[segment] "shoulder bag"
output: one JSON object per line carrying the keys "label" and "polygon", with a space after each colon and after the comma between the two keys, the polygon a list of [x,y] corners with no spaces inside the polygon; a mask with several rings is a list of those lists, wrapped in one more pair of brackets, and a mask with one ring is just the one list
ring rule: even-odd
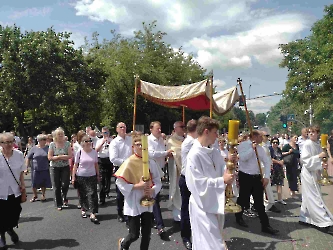
{"label": "shoulder bag", "polygon": [[3,154],[3,156],[11,173],[14,178],[20,189],[21,195],[21,203],[23,203],[27,201],[27,198],[26,189],[22,189],[21,186],[17,180],[11,169],[7,160]]}
{"label": "shoulder bag", "polygon": [[[74,189],[78,189],[78,183],[76,174],[75,173],[75,177],[74,184],[73,185]],[[78,168],[79,166],[81,153],[81,149],[80,148],[78,163]]]}

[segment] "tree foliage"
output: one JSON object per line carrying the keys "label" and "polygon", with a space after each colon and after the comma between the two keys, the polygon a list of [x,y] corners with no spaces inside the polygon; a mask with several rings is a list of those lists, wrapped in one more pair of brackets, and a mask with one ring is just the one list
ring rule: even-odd
{"label": "tree foliage", "polygon": [[[291,101],[292,107],[297,109],[294,113],[299,112],[300,117],[312,102],[314,109],[314,123],[321,125],[324,131],[329,131],[333,126],[332,117],[329,111],[333,109],[333,100],[331,94],[333,87],[333,5],[329,6],[325,6],[324,11],[325,14],[322,19],[316,22],[311,29],[312,33],[307,37],[285,44],[280,45],[281,51],[284,56],[284,58],[280,64],[280,67],[288,68],[288,79],[285,91],[286,101]],[[304,109],[299,111],[299,107]]]}
{"label": "tree foliage", "polygon": [[93,121],[99,121],[98,113],[94,112],[93,106],[99,105],[98,92],[100,80],[98,72],[90,66],[84,58],[81,50],[77,50],[73,47],[73,43],[70,39],[70,33],[56,33],[51,27],[45,31],[27,31],[22,33],[19,27],[0,27],[0,60],[2,67],[0,74],[0,84],[2,91],[0,97],[2,104],[1,115],[10,117],[18,123],[16,128],[20,134],[34,134],[35,130],[50,130],[58,126],[62,126],[69,130],[74,131],[88,120]]}
{"label": "tree foliage", "polygon": [[[152,24],[143,24],[143,30],[135,32],[134,38],[125,38],[113,31],[111,40],[105,40],[101,43],[98,42],[98,35],[85,49],[89,51],[88,56],[96,65],[103,65],[103,70],[106,77],[106,81],[102,88],[102,98],[103,104],[101,108],[102,120],[102,124],[115,126],[117,122],[122,121],[128,125],[132,124],[134,89],[134,76],[137,75],[143,80],[161,85],[167,85],[171,86],[191,83],[202,80],[206,78],[205,71],[199,64],[194,61],[192,55],[185,55],[181,48],[176,51],[169,45],[163,42],[163,37],[167,34],[160,31],[155,31],[156,25],[154,21]],[[181,110],[175,110],[159,106],[139,96],[137,100],[137,111],[136,124],[145,124],[147,132],[147,124],[154,120],[161,120],[164,131],[171,132],[173,122],[182,119]],[[197,118],[203,113],[196,113],[186,110],[186,116],[188,119]]]}

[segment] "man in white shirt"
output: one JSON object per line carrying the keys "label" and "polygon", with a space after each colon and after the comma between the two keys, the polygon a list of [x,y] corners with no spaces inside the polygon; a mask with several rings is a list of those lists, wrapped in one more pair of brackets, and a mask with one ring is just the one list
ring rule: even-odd
{"label": "man in white shirt", "polygon": [[[99,184],[100,188],[99,199],[99,204],[101,205],[105,204],[105,199],[108,195],[110,191],[111,181],[112,171],[113,167],[111,162],[109,158],[109,147],[112,140],[110,137],[110,135],[108,127],[103,127],[102,130],[103,138],[99,139],[96,144],[96,150],[98,153],[98,162],[101,180]],[[93,131],[92,129],[90,132]]]}
{"label": "man in white shirt", "polygon": [[308,138],[308,129],[306,128],[302,128],[301,132],[301,136],[298,137],[298,139],[297,143],[299,147],[300,154],[302,153],[302,149],[305,142]]}
{"label": "man in white shirt", "polygon": [[[157,121],[153,121],[150,125],[150,130],[151,134],[148,137],[148,154],[150,159],[154,159],[158,165],[161,176],[163,175],[162,169],[165,164],[165,157],[172,157],[172,149],[166,150],[165,143],[161,135],[161,123]],[[158,233],[162,238],[165,236],[164,225],[161,213],[160,204],[159,206],[160,197],[159,192],[155,198],[155,203],[153,207],[153,212],[157,227]]]}
{"label": "man in white shirt", "polygon": [[[132,139],[131,137],[126,135],[126,124],[122,122],[119,122],[116,127],[116,130],[118,134],[112,141],[110,147],[109,153],[109,157],[114,166],[114,171],[116,172],[125,160],[127,160],[132,154]],[[123,214],[124,202],[124,197],[120,190],[119,189],[116,185],[117,201],[118,221],[123,223],[126,219]]]}
{"label": "man in white shirt", "polygon": [[[262,136],[260,132],[255,129],[250,136],[249,140],[241,142],[238,147],[239,159],[239,171],[238,175],[239,179],[239,195],[237,202],[242,208],[241,212],[235,214],[237,224],[243,227],[248,227],[242,217],[243,211],[249,208],[250,195],[252,195],[254,200],[254,206],[258,213],[262,228],[262,232],[274,235],[280,232],[270,226],[268,217],[265,211],[263,196],[264,190],[269,182],[271,168],[270,167],[270,162],[263,148],[258,144],[262,143]],[[255,153],[255,148],[257,151],[259,160],[264,164],[264,172],[263,176],[260,175],[260,171],[258,164],[257,157]]]}
{"label": "man in white shirt", "polygon": [[92,145],[93,149],[96,149],[97,143],[97,142],[99,139],[96,135],[96,131],[92,130],[90,130],[89,133],[90,137],[92,141]]}
{"label": "man in white shirt", "polygon": [[191,193],[188,189],[186,183],[185,174],[186,170],[187,156],[189,152],[192,147],[194,142],[197,137],[196,126],[197,128],[197,121],[192,119],[193,120],[188,121],[186,128],[187,128],[187,135],[181,146],[181,153],[182,165],[181,174],[179,180],[179,186],[182,200],[181,205],[181,235],[184,245],[186,249],[192,249],[191,236],[191,228],[189,210],[189,201]]}

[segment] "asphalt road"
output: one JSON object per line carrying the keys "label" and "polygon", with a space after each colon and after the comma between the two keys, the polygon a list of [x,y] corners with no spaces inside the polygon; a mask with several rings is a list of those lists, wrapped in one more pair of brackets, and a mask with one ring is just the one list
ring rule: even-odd
{"label": "asphalt road", "polygon": [[[115,192],[111,192],[112,198],[107,200],[105,206],[100,207],[98,217],[101,223],[97,225],[93,224],[88,218],[84,219],[80,217],[80,211],[76,206],[78,202],[76,191],[71,187],[68,195],[70,206],[58,212],[53,203],[53,190],[47,190],[47,201],[43,203],[37,201],[33,203],[27,202],[22,205],[23,209],[19,226],[16,230],[20,238],[19,245],[13,245],[8,236],[9,249],[54,249],[59,250],[63,249],[116,250],[118,239],[127,235],[128,231],[124,224],[117,221],[116,211]],[[233,214],[227,214],[225,218],[225,228],[223,234],[228,246],[229,250],[244,250],[260,249],[271,250],[275,249],[282,250],[309,249],[328,250],[333,248],[333,236],[329,235],[314,228],[298,225],[298,218],[301,200],[286,199],[287,205],[276,204],[283,212],[279,214],[269,212],[268,215],[272,226],[280,230],[280,234],[276,236],[261,234],[259,219],[245,217],[245,221],[249,224],[249,228],[241,228],[237,225]],[[150,249],[163,250],[185,249],[182,243],[178,226],[174,226],[171,212],[166,208],[167,202],[168,187],[165,182],[162,192],[162,214],[168,236],[167,240],[162,241],[156,233],[156,229],[152,229]],[[322,187],[324,199],[330,210],[333,211],[333,186]],[[29,200],[32,196],[30,185],[30,175],[26,175],[26,182]],[[140,238],[130,248],[135,250],[139,249]],[[284,188],[284,197],[288,198],[287,182]],[[114,182],[111,186],[114,190]]]}

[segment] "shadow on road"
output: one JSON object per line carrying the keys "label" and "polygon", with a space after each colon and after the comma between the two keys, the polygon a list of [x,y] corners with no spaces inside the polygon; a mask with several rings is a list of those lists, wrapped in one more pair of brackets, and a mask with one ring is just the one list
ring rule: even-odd
{"label": "shadow on road", "polygon": [[115,214],[101,214],[96,217],[100,220],[98,221],[105,221],[110,220],[117,219],[117,215]]}
{"label": "shadow on road", "polygon": [[251,240],[244,238],[234,237],[232,238],[226,242],[229,249],[246,250],[253,249],[257,249],[274,250],[276,249],[275,246],[277,242],[271,242],[267,243],[259,242],[252,242]]}
{"label": "shadow on road", "polygon": [[44,219],[43,217],[21,217],[19,221],[19,224],[27,222],[38,221],[40,221]]}
{"label": "shadow on road", "polygon": [[23,249],[27,250],[42,249],[51,249],[59,247],[68,248],[76,247],[80,245],[79,244],[75,239],[59,239],[55,240],[47,239],[42,239],[34,242],[21,242],[20,240],[19,244],[15,245],[10,245],[9,248],[12,249]]}

